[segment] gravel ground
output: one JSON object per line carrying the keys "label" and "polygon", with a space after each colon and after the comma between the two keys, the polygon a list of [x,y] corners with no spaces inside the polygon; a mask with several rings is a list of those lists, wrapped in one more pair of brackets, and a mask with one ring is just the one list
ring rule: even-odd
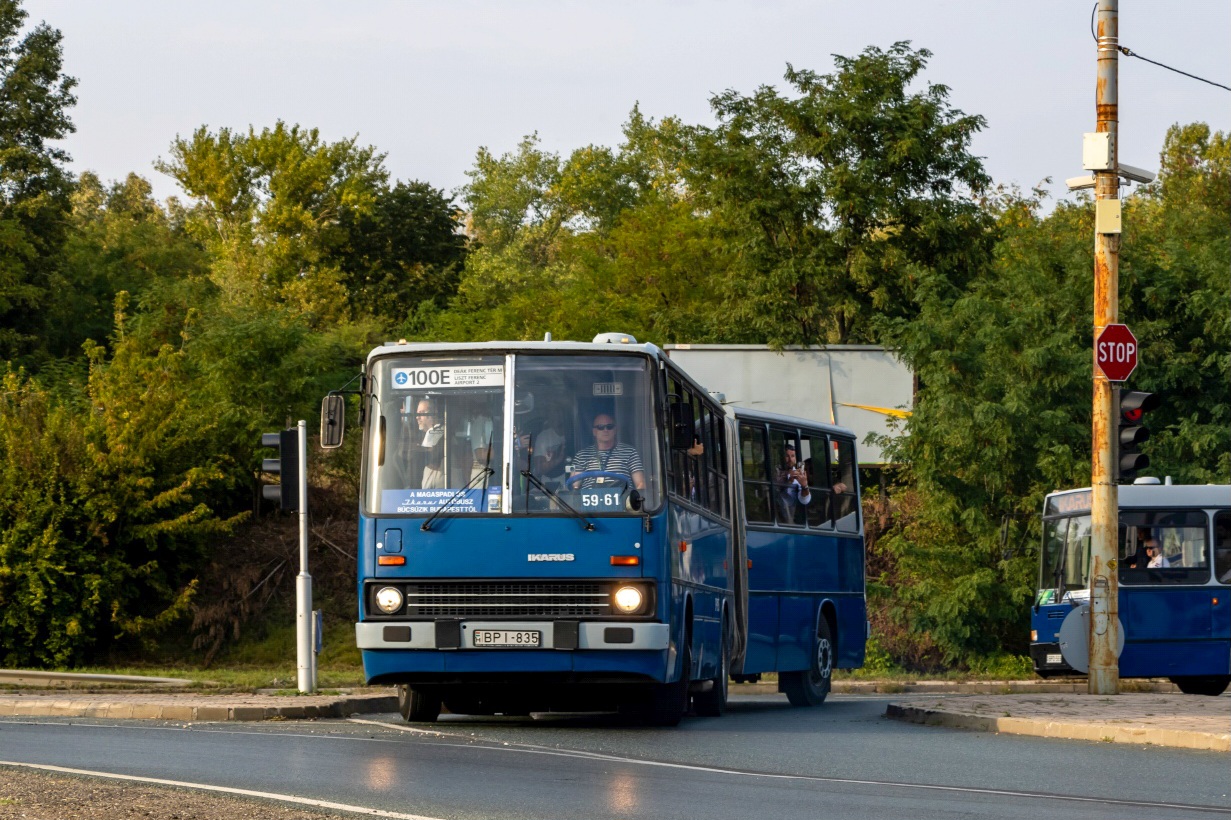
{"label": "gravel ground", "polygon": [[343,816],[263,801],[175,788],[46,773],[13,767],[0,767],[0,820],[196,820],[323,820]]}

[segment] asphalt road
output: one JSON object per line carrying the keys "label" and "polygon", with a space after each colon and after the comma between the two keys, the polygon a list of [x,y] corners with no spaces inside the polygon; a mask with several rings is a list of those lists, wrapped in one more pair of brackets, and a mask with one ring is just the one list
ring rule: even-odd
{"label": "asphalt road", "polygon": [[610,717],[448,718],[437,724],[408,726],[391,714],[359,720],[195,725],[48,719],[0,721],[0,761],[36,763],[303,797],[343,805],[432,818],[741,818],[1040,818],[1231,818],[1231,763],[1225,753],[991,735],[900,723],[883,718],[886,697],[835,696],[819,709],[792,710],[781,696],[739,697],[722,719],[689,718],[677,729],[650,729]]}

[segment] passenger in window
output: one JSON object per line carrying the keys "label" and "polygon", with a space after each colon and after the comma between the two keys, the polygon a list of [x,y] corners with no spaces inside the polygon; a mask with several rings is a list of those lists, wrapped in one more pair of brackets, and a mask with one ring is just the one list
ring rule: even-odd
{"label": "passenger in window", "polygon": [[423,464],[420,487],[424,489],[443,489],[447,487],[443,465],[444,447],[444,429],[440,412],[435,400],[428,398],[419,401],[414,414],[418,430],[422,437],[418,444]]}
{"label": "passenger in window", "polygon": [[794,441],[787,441],[785,445],[784,460],[776,472],[775,481],[778,487],[778,499],[781,521],[788,523],[802,523],[801,519],[804,509],[813,501],[806,472],[798,462]]}
{"label": "passenger in window", "polygon": [[[629,444],[618,442],[617,426],[613,416],[607,413],[598,413],[593,417],[592,430],[595,440],[594,446],[582,448],[574,456],[572,476],[585,472],[597,471],[628,476],[637,490],[644,490],[646,486],[643,465],[637,450]],[[600,476],[592,476],[579,480],[580,489],[588,489],[603,483],[612,482],[612,478],[604,478]]]}
{"label": "passenger in window", "polygon": [[533,439],[533,450],[534,474],[545,485],[555,490],[561,488],[566,478],[565,467],[565,441],[562,435],[549,427]]}
{"label": "passenger in window", "polygon": [[1148,559],[1147,568],[1166,568],[1170,567],[1170,563],[1166,557],[1162,554],[1162,549],[1160,543],[1157,538],[1150,536],[1145,543],[1145,549]]}

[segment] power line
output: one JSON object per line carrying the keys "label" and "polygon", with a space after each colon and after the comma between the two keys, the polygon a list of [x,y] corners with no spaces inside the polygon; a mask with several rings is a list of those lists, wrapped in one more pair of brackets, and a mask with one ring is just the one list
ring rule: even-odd
{"label": "power line", "polygon": [[[1173,67],[1157,61],[1152,60],[1134,52],[1129,48],[1117,45],[1116,48],[1124,55],[1137,58],[1152,64],[1191,78],[1226,90],[1231,91],[1231,87],[1220,83],[1209,80]],[[1095,31],[1094,22],[1098,6],[1097,2],[1092,10],[1091,19],[1091,33],[1096,42],[1098,39]]]}

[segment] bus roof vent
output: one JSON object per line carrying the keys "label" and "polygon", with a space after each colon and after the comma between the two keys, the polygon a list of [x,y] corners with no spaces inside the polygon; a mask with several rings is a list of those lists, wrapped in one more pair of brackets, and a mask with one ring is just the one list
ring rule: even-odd
{"label": "bus roof vent", "polygon": [[1160,485],[1161,483],[1157,477],[1137,477],[1132,484],[1136,485]]}
{"label": "bus roof vent", "polygon": [[593,338],[592,342],[596,344],[628,344],[633,345],[637,344],[636,339],[630,334],[614,332],[608,333],[600,333]]}

